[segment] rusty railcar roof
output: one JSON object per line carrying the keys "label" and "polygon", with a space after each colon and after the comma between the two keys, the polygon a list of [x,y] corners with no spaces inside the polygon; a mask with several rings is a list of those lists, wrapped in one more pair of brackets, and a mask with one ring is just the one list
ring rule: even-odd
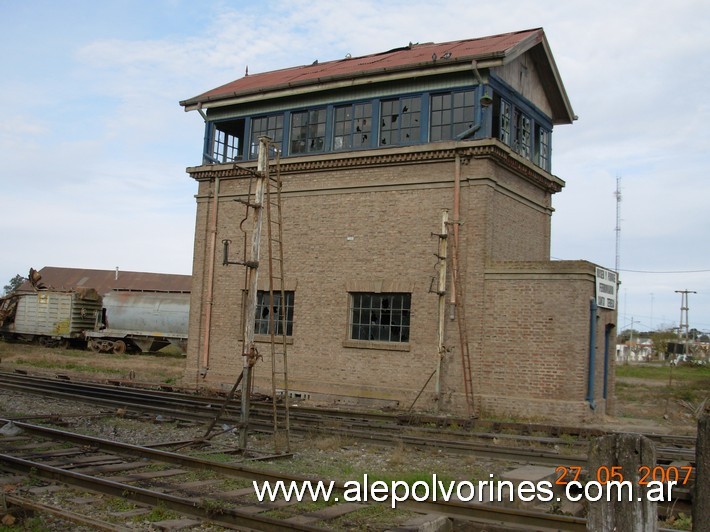
{"label": "rusty railcar roof", "polygon": [[[38,271],[41,276],[41,283],[48,288],[59,290],[72,290],[86,288],[94,288],[99,294],[104,295],[113,289],[147,290],[164,291],[180,291],[187,292],[191,291],[192,276],[188,275],[125,271],[70,268],[46,266]],[[18,291],[25,292],[34,290],[27,280],[20,287]]]}
{"label": "rusty railcar roof", "polygon": [[189,110],[230,104],[251,96],[275,97],[279,92],[298,89],[323,90],[343,81],[362,79],[363,83],[374,81],[378,77],[401,73],[405,75],[435,74],[455,67],[469,68],[474,59],[481,67],[502,66],[533,47],[542,76],[553,91],[552,100],[563,122],[572,121],[573,114],[542,28],[526,30],[479,38],[438,43],[413,44],[380,53],[325,62],[316,61],[312,64],[248,75],[179,103]]}

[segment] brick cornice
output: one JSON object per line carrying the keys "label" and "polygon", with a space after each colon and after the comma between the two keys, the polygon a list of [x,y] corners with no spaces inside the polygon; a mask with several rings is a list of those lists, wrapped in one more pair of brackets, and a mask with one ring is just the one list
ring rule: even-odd
{"label": "brick cornice", "polygon": [[[518,156],[498,141],[489,139],[484,141],[466,142],[452,142],[413,147],[366,151],[293,158],[282,160],[280,164],[280,172],[282,176],[291,174],[310,173],[335,170],[409,165],[421,163],[453,161],[458,154],[464,165],[472,159],[490,159],[534,185],[550,193],[559,192],[564,185],[563,181],[535,167],[530,163]],[[218,178],[242,178],[252,176],[256,167],[255,163],[234,163],[198,166],[186,170],[192,178],[200,181]],[[271,164],[271,171],[275,171],[275,164]]]}

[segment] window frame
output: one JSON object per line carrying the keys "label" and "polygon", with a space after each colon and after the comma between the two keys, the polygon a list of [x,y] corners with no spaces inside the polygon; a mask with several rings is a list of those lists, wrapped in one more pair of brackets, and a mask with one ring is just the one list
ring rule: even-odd
{"label": "window frame", "polygon": [[347,342],[354,342],[353,346],[367,347],[371,346],[380,347],[409,346],[411,339],[411,310],[412,296],[411,292],[373,292],[352,291],[348,293],[348,323]]}
{"label": "window frame", "polygon": [[[271,336],[271,323],[269,310],[270,308],[268,296],[270,295],[270,290],[257,290],[257,302],[255,310],[255,323],[254,334],[258,336]],[[285,336],[290,339],[293,337],[294,316],[295,302],[295,290],[284,290],[286,314],[285,319],[286,332]],[[275,328],[274,335],[281,337],[284,325],[283,312],[284,306],[280,304],[281,298],[281,291],[273,291],[275,304],[274,307],[275,312],[274,321]]]}
{"label": "window frame", "polygon": [[[364,102],[357,102],[341,105],[337,104],[333,105],[333,113],[332,124],[333,122],[331,151],[336,152],[371,148],[372,143],[374,118],[373,111],[374,106],[373,101],[368,101]],[[357,135],[362,135],[367,138],[362,138],[356,147],[355,139]],[[341,111],[346,115],[340,120],[338,116]],[[338,139],[341,139],[341,146],[337,148]],[[342,131],[338,130],[342,127]]]}
{"label": "window frame", "polygon": [[207,123],[206,145],[203,156],[206,164],[220,164],[243,160],[244,154],[246,121],[243,117],[239,119],[214,121]]}
{"label": "window frame", "polygon": [[492,136],[509,146],[513,151],[545,171],[551,171],[551,154],[552,128],[546,120],[541,120],[537,114],[511,102],[502,97],[498,97],[496,105],[498,110],[498,121],[492,132]]}
{"label": "window frame", "polygon": [[[377,144],[378,147],[391,147],[417,145],[422,143],[422,133],[423,129],[422,118],[422,94],[390,98],[384,98],[379,101],[378,139]],[[402,142],[403,134],[407,132],[416,132],[415,135],[408,137],[410,141]],[[416,110],[408,109],[415,101],[418,106]],[[385,113],[385,106],[393,106],[389,113]],[[387,135],[388,142],[384,142],[384,135]],[[397,123],[396,127],[385,127]],[[396,141],[392,143],[392,138],[396,135]],[[416,126],[411,125],[412,120],[416,122]],[[395,103],[397,112],[395,113]],[[386,121],[389,117],[389,123]]]}
{"label": "window frame", "polygon": [[[272,143],[283,149],[285,113],[275,113],[271,114],[254,116],[250,121],[249,128],[250,134],[249,159],[254,159],[258,158],[259,142],[259,138],[263,136],[269,137]],[[255,131],[255,123],[263,121],[262,120],[266,121],[265,127],[261,127]]]}
{"label": "window frame", "polygon": [[533,155],[535,164],[549,172],[551,169],[550,144],[551,132],[541,124],[537,123],[535,125],[534,148],[534,153]]}
{"label": "window frame", "polygon": [[[433,93],[429,95],[430,104],[428,133],[429,142],[438,142],[452,140],[456,140],[458,136],[474,127],[476,116],[476,88]],[[450,101],[447,107],[443,100],[439,109],[435,100],[441,98],[442,100],[448,97]],[[442,133],[440,138],[435,138],[434,131],[436,127]],[[457,120],[457,112],[463,113],[462,120]],[[458,105],[456,100],[459,96],[462,100]]]}
{"label": "window frame", "polygon": [[[327,125],[328,107],[316,107],[295,111],[290,112],[289,139],[289,155],[303,155],[313,153],[321,153],[326,151],[327,142],[328,138],[327,133]],[[296,143],[303,143],[303,150],[295,151]],[[302,118],[306,118],[302,124],[294,123]],[[320,138],[320,145],[314,145]],[[316,120],[312,120],[315,116]]]}

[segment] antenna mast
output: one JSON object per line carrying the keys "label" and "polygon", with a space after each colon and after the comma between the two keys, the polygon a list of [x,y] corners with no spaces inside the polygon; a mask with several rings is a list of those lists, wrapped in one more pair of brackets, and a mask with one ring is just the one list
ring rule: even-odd
{"label": "antenna mast", "polygon": [[617,273],[617,280],[620,267],[620,247],[621,225],[621,205],[622,197],[620,183],[622,178],[618,177],[616,179],[617,184],[615,193],[614,194],[616,198],[616,226],[615,230],[616,234],[615,265],[615,270]]}

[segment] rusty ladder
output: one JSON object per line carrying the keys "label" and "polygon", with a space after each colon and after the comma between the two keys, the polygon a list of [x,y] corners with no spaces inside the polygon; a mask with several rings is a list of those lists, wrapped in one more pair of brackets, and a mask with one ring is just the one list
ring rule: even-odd
{"label": "rusty ladder", "polygon": [[[274,148],[269,137],[261,137],[260,141],[258,171],[247,170],[251,175],[246,200],[236,199],[246,206],[246,214],[239,226],[244,234],[244,260],[229,260],[229,245],[232,240],[223,240],[224,252],[223,265],[240,265],[246,267],[245,283],[242,291],[241,320],[243,355],[249,362],[245,361],[242,371],[218,413],[208,427],[203,439],[208,439],[215,425],[223,415],[241,383],[242,398],[241,402],[240,447],[246,450],[249,421],[250,399],[253,385],[252,369],[259,357],[254,341],[257,303],[257,273],[259,266],[259,249],[263,236],[261,228],[263,219],[262,214],[266,214],[269,287],[269,325],[272,362],[272,388],[274,431],[274,446],[278,452],[283,447],[289,452],[290,444],[289,437],[290,425],[289,418],[287,364],[286,354],[287,314],[283,273],[283,262],[281,201],[280,151],[276,148],[276,176],[272,177],[269,172],[269,150]],[[282,376],[284,399],[284,414],[279,418],[277,406],[276,378]],[[247,260],[247,230],[242,226],[250,217],[253,211],[253,223],[251,256]],[[281,338],[280,343],[282,350],[277,353],[277,336]],[[279,328],[274,318],[276,314],[280,315]],[[257,179],[256,191],[252,186],[253,178]],[[280,357],[280,367],[276,360]]]}
{"label": "rusty ladder", "polygon": [[[458,324],[464,385],[468,414],[471,418],[475,415],[471,364],[469,344],[466,321],[463,288],[463,284],[459,278],[459,248],[458,238],[454,238],[452,247],[454,268],[452,270],[452,278],[456,300],[455,305],[456,316]],[[455,220],[452,225],[457,223]]]}
{"label": "rusty ladder", "polygon": [[[287,348],[289,305],[286,295],[284,276],[283,225],[282,221],[281,198],[282,183],[280,171],[280,150],[276,147],[276,170],[274,176],[269,176],[266,191],[267,236],[268,240],[269,306],[269,325],[272,368],[272,408],[275,452],[290,452],[290,425]],[[279,391],[283,399],[283,410],[280,414],[277,406]]]}

